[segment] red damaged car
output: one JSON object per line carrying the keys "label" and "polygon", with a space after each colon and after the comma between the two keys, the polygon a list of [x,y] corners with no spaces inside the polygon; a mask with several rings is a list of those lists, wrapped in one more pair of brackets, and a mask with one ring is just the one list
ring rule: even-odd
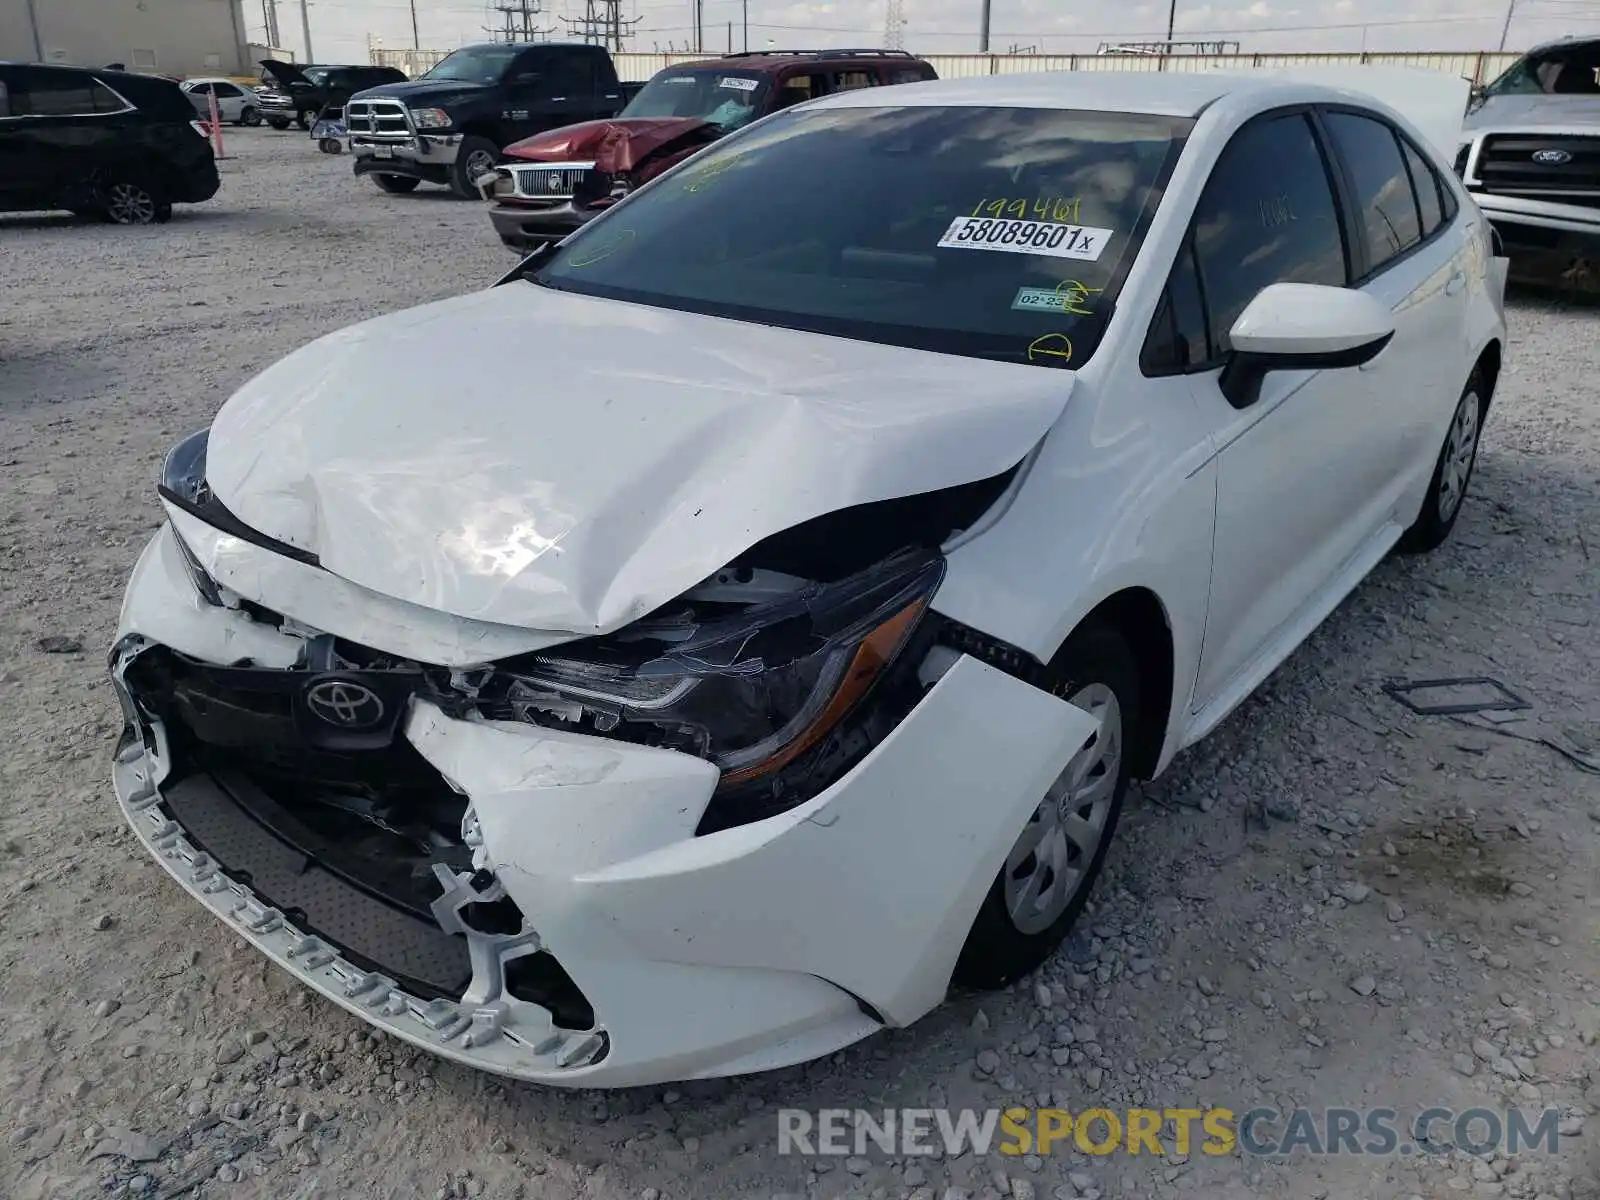
{"label": "red damaged car", "polygon": [[510,145],[503,153],[507,160],[479,184],[493,204],[490,217],[502,241],[517,252],[529,252],[544,243],[561,240],[621,197],[723,136],[759,118],[801,102],[840,91],[936,79],[938,75],[929,63],[899,50],[754,51],[677,65],[658,72],[616,118],[586,122],[548,131]]}

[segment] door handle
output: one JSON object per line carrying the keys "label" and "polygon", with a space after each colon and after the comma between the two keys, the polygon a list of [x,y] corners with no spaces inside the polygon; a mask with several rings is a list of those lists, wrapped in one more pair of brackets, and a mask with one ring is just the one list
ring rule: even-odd
{"label": "door handle", "polygon": [[1450,277],[1445,286],[1445,294],[1452,296],[1458,294],[1464,287],[1466,283],[1466,277],[1464,272],[1458,270]]}
{"label": "door handle", "polygon": [[563,102],[567,100],[567,96],[555,96],[550,98],[552,103]]}

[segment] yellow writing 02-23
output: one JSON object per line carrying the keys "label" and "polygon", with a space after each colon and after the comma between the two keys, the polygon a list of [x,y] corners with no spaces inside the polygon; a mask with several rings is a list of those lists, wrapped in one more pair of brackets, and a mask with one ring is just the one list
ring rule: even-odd
{"label": "yellow writing 02-23", "polygon": [[[1172,1153],[1187,1155],[1194,1150],[1213,1157],[1231,1154],[1236,1144],[1233,1111],[1225,1109],[1130,1109],[1120,1114],[1104,1107],[1075,1113],[1065,1109],[1006,1109],[999,1120],[1002,1139],[998,1150],[1006,1155],[1048,1154],[1057,1148],[1072,1148],[1089,1155],[1108,1155],[1119,1152],[1163,1156]],[[1164,1143],[1162,1139],[1166,1123],[1172,1122],[1172,1136]]]}

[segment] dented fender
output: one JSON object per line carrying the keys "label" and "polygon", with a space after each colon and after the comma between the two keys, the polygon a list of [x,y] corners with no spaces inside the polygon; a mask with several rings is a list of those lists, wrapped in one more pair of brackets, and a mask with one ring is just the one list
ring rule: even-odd
{"label": "dented fender", "polygon": [[[1088,713],[973,658],[961,657],[899,727],[844,779],[796,810],[698,838],[693,831],[716,780],[714,768],[684,755],[517,726],[458,722],[419,702],[406,731],[418,750],[471,797],[489,867],[581,988],[616,996],[618,978],[648,963],[699,969],[709,984],[727,971],[822,979],[858,998],[890,1025],[906,1025],[941,1002],[968,930],[1006,854],[1047,788],[1097,726]],[[627,1026],[605,1014],[609,1027]]]}

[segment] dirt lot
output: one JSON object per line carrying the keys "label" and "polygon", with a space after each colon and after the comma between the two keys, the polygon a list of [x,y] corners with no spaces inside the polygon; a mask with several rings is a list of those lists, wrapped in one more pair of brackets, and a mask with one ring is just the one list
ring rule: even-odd
{"label": "dirt lot", "polygon": [[[183,896],[126,838],[108,792],[108,753],[119,723],[103,666],[126,572],[158,520],[153,478],[163,452],[257,370],[315,336],[361,318],[484,285],[509,264],[479,207],[434,191],[388,198],[295,135],[230,131],[222,196],[158,229],[114,230],[54,217],[0,219],[0,735],[0,1194],[14,1198],[84,1196],[714,1198],[1245,1197],[1600,1197],[1600,773],[1600,398],[1600,310],[1520,296],[1511,311],[1511,347],[1477,476],[1454,540],[1430,559],[1388,562],[1225,728],[1132,801],[1095,908],[1043,976],[1007,994],[957,998],[913,1029],[884,1035],[821,1064],[749,1079],[611,1094],[570,1094],[498,1082],[371,1036],[343,1012],[310,997]],[[818,1160],[776,1154],[777,1108],[1038,1104],[1313,1107],[1561,1108],[1560,1153],[1507,1160],[1460,1155],[1308,1158],[1089,1156]],[[1384,679],[1494,675],[1532,703],[1511,719],[1414,717],[1379,689]]]}

